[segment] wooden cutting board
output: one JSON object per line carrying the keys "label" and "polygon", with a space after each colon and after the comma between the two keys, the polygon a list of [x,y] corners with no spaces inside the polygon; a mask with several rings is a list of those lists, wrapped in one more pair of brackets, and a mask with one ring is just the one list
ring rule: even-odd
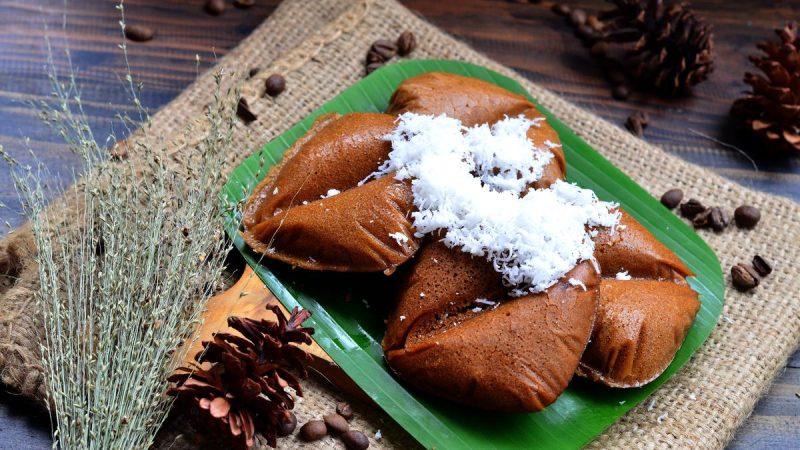
{"label": "wooden cutting board", "polygon": [[[289,315],[286,309],[274,296],[253,271],[250,267],[246,266],[241,276],[236,283],[227,290],[209,299],[203,315],[203,322],[196,332],[196,337],[184,360],[184,364],[194,360],[194,356],[203,348],[202,342],[211,340],[214,333],[219,332],[226,332],[239,335],[238,331],[229,327],[227,323],[228,317],[233,316],[245,317],[256,320],[261,319],[276,320],[276,315],[265,307],[268,303],[277,304],[285,315]],[[310,345],[301,345],[312,357],[309,367],[309,371],[346,393],[366,402],[372,402],[369,398],[345,373],[316,342],[312,341]]]}

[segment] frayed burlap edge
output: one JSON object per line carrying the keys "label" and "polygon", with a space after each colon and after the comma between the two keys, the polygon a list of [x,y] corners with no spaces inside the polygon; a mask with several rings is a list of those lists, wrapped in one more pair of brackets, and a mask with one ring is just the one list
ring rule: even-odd
{"label": "frayed burlap edge", "polygon": [[[236,131],[237,152],[230,156],[234,164],[363,76],[363,58],[372,40],[395,36],[404,29],[414,30],[420,44],[413,56],[417,58],[452,58],[481,64],[519,80],[539,101],[599,151],[653,194],[678,185],[692,195],[730,209],[744,202],[758,205],[767,213],[757,229],[750,232],[702,233],[726,267],[759,253],[778,264],[775,272],[754,294],[727,293],[724,317],[706,343],[685,367],[652,396],[599,436],[590,446],[598,448],[721,448],[727,443],[800,340],[800,309],[795,298],[800,289],[798,261],[800,256],[799,206],[789,200],[751,191],[706,170],[677,159],[531,83],[424,22],[392,0],[358,1],[332,0],[318,1],[288,0],[244,42],[221,61],[219,65],[245,73],[250,66],[268,67],[260,73],[282,72],[287,78],[287,91],[275,99],[261,97],[260,78],[247,84],[242,92],[258,119],[247,127],[240,123]],[[6,383],[33,396],[42,396],[40,375],[33,375],[37,366],[36,343],[0,315],[0,365]],[[206,74],[155,116],[152,126],[167,136],[185,128],[187,117],[198,117],[211,92],[210,74]],[[357,425],[371,436],[380,428],[384,439],[371,441],[374,447],[409,447],[408,437],[382,413],[361,405]],[[315,381],[309,381],[309,398],[297,407],[300,420],[317,417],[329,411],[337,396]],[[191,150],[191,144],[179,140],[171,152],[173,164],[181,165],[181,155]],[[7,343],[21,345],[26,357],[22,360],[5,351]],[[329,439],[305,446],[330,449],[338,444]],[[12,301],[7,292],[0,294],[0,312]],[[281,441],[280,447],[295,448],[302,444],[293,439]],[[26,381],[18,376],[24,372],[35,381]],[[22,229],[10,239],[19,239],[26,232]]]}

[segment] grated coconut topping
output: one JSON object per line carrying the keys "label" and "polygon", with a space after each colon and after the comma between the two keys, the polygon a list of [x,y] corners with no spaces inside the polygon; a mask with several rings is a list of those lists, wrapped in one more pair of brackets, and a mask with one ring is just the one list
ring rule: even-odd
{"label": "grated coconut topping", "polygon": [[443,244],[488,260],[502,276],[505,284],[513,288],[511,295],[516,296],[545,291],[581,261],[593,261],[594,243],[591,237],[592,227],[615,227],[620,222],[616,204],[600,201],[592,191],[564,181],[557,181],[549,189],[534,189],[528,187],[542,176],[544,169],[554,156],[547,149],[535,147],[526,134],[531,126],[540,126],[540,120],[530,120],[523,116],[507,117],[490,127],[485,124],[466,129],[459,120],[444,115],[435,116],[406,113],[399,116],[395,130],[385,137],[393,146],[388,158],[370,178],[394,173],[397,180],[411,179],[412,190],[417,211],[412,213],[416,237],[438,230],[444,230]]}

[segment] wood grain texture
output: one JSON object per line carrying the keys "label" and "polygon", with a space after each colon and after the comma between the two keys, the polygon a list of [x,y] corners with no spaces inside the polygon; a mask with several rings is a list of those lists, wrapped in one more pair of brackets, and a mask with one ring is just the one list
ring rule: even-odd
{"label": "wood grain texture", "polygon": [[[728,115],[729,104],[748,87],[741,81],[744,71],[753,70],[746,56],[755,53],[754,42],[772,36],[772,30],[788,18],[800,19],[800,2],[756,0],[732,2],[717,0],[694,1],[695,9],[715,26],[716,69],[709,80],[696,88],[693,96],[670,100],[637,93],[624,103],[611,98],[606,81],[563,19],[550,12],[546,4],[534,5],[520,1],[470,0],[447,2],[404,0],[405,4],[430,21],[534,81],[620,126],[629,114],[637,109],[647,111],[652,118],[644,138],[687,160],[709,168],[747,186],[800,200],[800,158],[767,158]],[[63,53],[66,35],[91,124],[101,140],[111,131],[110,120],[116,113],[133,111],[120,81],[123,64],[117,45],[121,39],[115,2],[102,0],[70,0],[65,33],[61,29],[62,1],[0,0],[0,144],[26,163],[32,162],[25,149],[29,145],[57,179],[59,175],[68,181],[78,162],[65,146],[36,119],[36,110],[27,103],[47,99],[51,88],[43,67],[46,61],[44,23],[48,25],[58,68],[63,72],[67,67]],[[132,69],[145,87],[142,103],[154,110],[170,101],[193,80],[197,72],[207,69],[267,17],[279,1],[259,0],[253,8],[244,11],[230,5],[224,15],[215,18],[202,12],[203,1],[126,0],[127,23],[145,23],[157,29],[154,41],[129,44]],[[739,433],[730,448],[797,448],[800,437],[800,357],[800,351],[791,358],[786,369],[758,405],[753,415]],[[50,448],[48,417],[18,396],[0,394],[0,448]],[[6,166],[0,164],[0,202],[9,206],[0,210],[0,224],[20,225],[19,206]],[[706,135],[748,151],[754,157],[758,172],[744,156],[714,143],[700,135]],[[578,1],[566,3],[594,10],[607,7],[602,1]],[[680,187],[680,174],[675,174],[676,186]]]}

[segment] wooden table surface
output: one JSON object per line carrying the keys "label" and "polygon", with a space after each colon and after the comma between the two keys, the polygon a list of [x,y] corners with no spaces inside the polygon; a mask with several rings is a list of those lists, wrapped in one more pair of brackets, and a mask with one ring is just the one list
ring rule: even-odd
{"label": "wooden table surface", "polygon": [[[757,40],[773,36],[771,30],[789,18],[800,19],[800,1],[693,1],[696,7],[715,27],[716,71],[690,97],[670,100],[635,93],[626,103],[612,99],[606,82],[563,20],[541,5],[485,0],[438,2],[422,0],[404,0],[407,5],[432,22],[521,74],[620,126],[633,110],[645,110],[652,118],[644,138],[685,159],[704,166],[745,185],[800,200],[800,157],[775,159],[758,155],[759,147],[749,142],[728,114],[731,102],[747,87],[740,81],[745,70],[752,70],[747,60]],[[201,57],[200,70],[212,67],[215,55],[223,56],[271,13],[278,2],[260,0],[248,11],[229,7],[223,16],[213,17],[202,12],[203,1],[126,0],[127,21],[151,24],[158,32],[153,42],[129,45],[133,72],[144,84],[143,104],[154,110],[170,101],[196,77],[195,54]],[[43,66],[45,62],[44,23],[49,25],[57,53],[65,47],[60,29],[62,1],[0,0],[0,144],[23,160],[29,160],[25,153],[26,140],[53,173],[70,174],[78,161],[59,140],[37,121],[35,110],[27,103],[46,98],[51,90]],[[118,15],[111,0],[71,0],[68,5],[66,33],[90,120],[98,136],[107,135],[111,117],[120,110],[131,111],[130,103],[121,86],[122,59],[116,45],[120,42]],[[800,438],[800,353],[796,353],[735,439],[730,448],[799,448]],[[0,449],[17,448],[50,449],[48,416],[11,392],[0,394]],[[19,207],[6,166],[0,166],[0,201],[9,207],[0,210],[0,223],[20,224]],[[746,150],[756,159],[757,172],[745,157],[711,141],[702,134]],[[606,7],[601,1],[566,2],[592,9]],[[63,71],[66,67],[59,54],[57,65]]]}

